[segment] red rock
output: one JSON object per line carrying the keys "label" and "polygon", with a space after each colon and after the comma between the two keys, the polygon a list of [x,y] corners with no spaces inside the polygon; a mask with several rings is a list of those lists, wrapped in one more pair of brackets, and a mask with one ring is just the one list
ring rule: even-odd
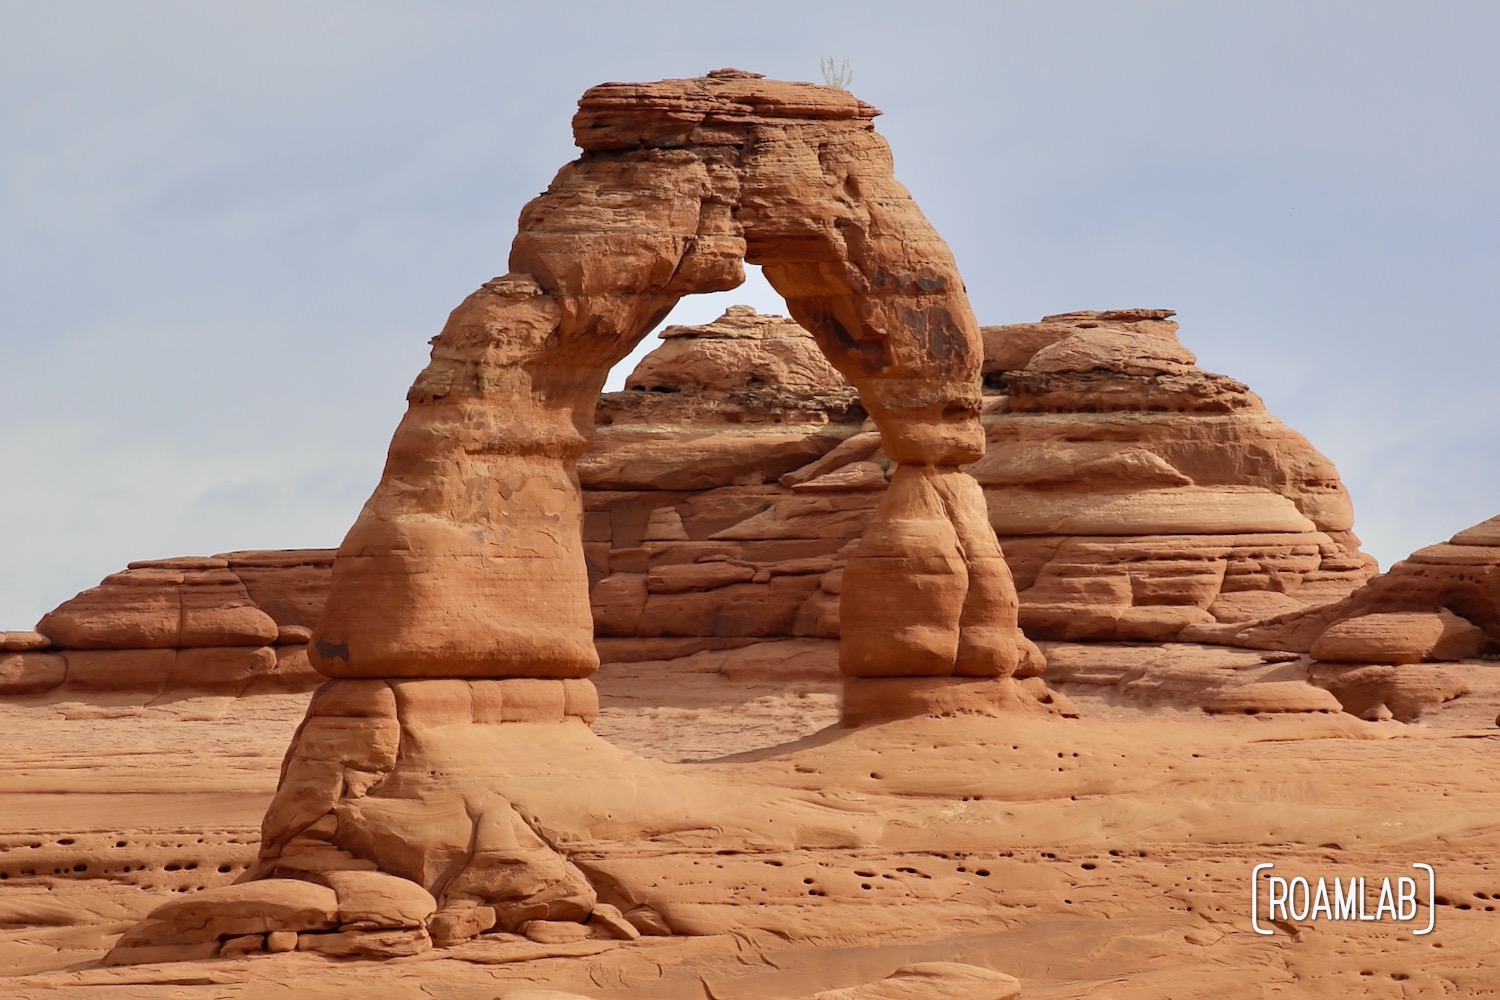
{"label": "red rock", "polygon": [[176,666],[177,654],[176,649],[134,649],[69,650],[64,654],[67,665],[67,682],[70,687],[102,691],[121,690],[158,692],[164,690]]}
{"label": "red rock", "polygon": [[[985,488],[986,505],[1021,597],[1021,623],[1041,636],[1152,641],[1182,637],[1220,621],[1238,623],[1338,600],[1367,579],[1373,566],[1348,533],[1353,515],[1335,470],[1300,437],[1275,421],[1246,389],[1194,368],[1191,354],[1178,344],[1168,310],[1138,310],[1053,316],[1039,324],[989,329],[987,342],[1008,364],[985,365],[994,385],[1004,390],[1010,365],[1024,367],[1050,344],[1038,368],[1115,380],[1140,398],[1100,414],[1090,402],[1009,407],[1015,393],[987,396],[988,452],[968,468]],[[776,491],[755,494],[761,508],[727,508],[712,537],[741,544],[737,559],[754,567],[750,548],[764,540],[837,543],[862,535],[891,468],[880,468],[879,434],[863,430],[812,463],[780,477],[780,485],[809,502],[791,505]],[[624,637],[639,629],[645,604],[636,586],[602,572],[594,586],[594,611],[606,634]],[[793,621],[794,634],[838,635],[837,594],[821,589],[810,594]],[[1217,415],[1199,411],[1215,392],[1237,392],[1236,403]],[[695,413],[692,388],[658,397]],[[755,634],[776,634],[768,613]],[[657,427],[669,427],[672,411],[662,407]],[[616,548],[601,557],[617,573]],[[716,501],[729,491],[723,488],[698,495]],[[711,615],[697,618],[706,634]]]}
{"label": "red rock", "polygon": [[755,577],[756,571],[748,565],[724,562],[684,564],[665,564],[653,570],[647,577],[647,593],[661,593],[666,594],[710,590],[736,583],[748,583]]}
{"label": "red rock", "polygon": [[1470,687],[1460,676],[1442,667],[1417,664],[1359,666],[1353,665],[1317,664],[1310,670],[1310,681],[1331,691],[1343,706],[1344,711],[1365,718],[1375,719],[1379,710],[1384,709],[1383,715],[1404,722],[1417,722],[1425,713],[1467,693]]}
{"label": "red rock", "polygon": [[[1344,621],[1377,615],[1419,613],[1444,616],[1440,640],[1428,648],[1414,636],[1400,637],[1401,629],[1381,630],[1381,635],[1392,644],[1390,651],[1362,658],[1367,662],[1384,662],[1394,658],[1410,660],[1412,645],[1424,645],[1426,657],[1437,659],[1466,657],[1488,649],[1500,649],[1500,542],[1500,516],[1458,533],[1447,543],[1424,547],[1348,595],[1328,595],[1322,603],[1258,620],[1202,633],[1201,640],[1259,648],[1275,648],[1309,651],[1322,636],[1337,628],[1323,650],[1336,656],[1341,633],[1377,630],[1382,619],[1364,626]],[[1399,619],[1430,637],[1437,626],[1429,619]],[[1380,643],[1365,640],[1359,649],[1372,653]],[[1464,622],[1478,629],[1482,637],[1464,626]]]}
{"label": "red rock", "polygon": [[1297,680],[1293,681],[1269,681],[1228,685],[1213,692],[1205,699],[1204,710],[1212,714],[1258,714],[1324,712],[1339,712],[1344,708],[1338,699],[1325,689]]}
{"label": "red rock", "polygon": [[132,563],[130,569],[106,578],[99,587],[85,591],[46,615],[37,626],[59,646],[71,649],[147,649],[201,646],[265,645],[277,638],[276,622],[254,605],[240,579],[224,567],[224,560],[186,558]]}
{"label": "red rock", "polygon": [[448,907],[437,913],[428,924],[435,946],[446,947],[470,939],[495,927],[498,917],[494,906],[461,905]]}
{"label": "red rock", "polygon": [[216,557],[224,560],[229,570],[239,578],[255,605],[282,627],[311,628],[316,622],[326,600],[334,554],[332,549],[263,550],[229,552]]}
{"label": "red rock", "polygon": [[238,693],[258,679],[271,677],[277,672],[278,660],[276,651],[270,646],[252,647],[230,647],[184,649],[176,651],[175,663],[163,687],[173,690],[217,691]]}
{"label": "red rock", "polygon": [[580,923],[544,920],[532,920],[521,926],[521,932],[531,940],[545,944],[559,944],[586,939],[590,936],[590,929],[585,925]]}
{"label": "red rock", "polygon": [[[584,95],[573,125],[582,156],[523,210],[507,274],[484,285],[454,310],[412,388],[379,485],[337,551],[327,598],[309,644],[309,663],[336,681],[317,695],[288,753],[280,785],[266,817],[254,880],[343,852],[440,895],[493,908],[499,925],[550,943],[584,937],[597,900],[588,879],[494,788],[485,770],[514,743],[511,721],[593,714],[598,706],[577,684],[596,668],[578,474],[605,374],[684,294],[728,289],[743,281],[742,260],[757,262],[831,366],[856,387],[895,469],[887,497],[846,540],[858,537],[840,586],[843,607],[859,615],[878,603],[884,613],[845,633],[840,664],[847,675],[961,674],[990,679],[969,690],[996,711],[1015,693],[1007,678],[1040,657],[1016,627],[1016,594],[974,480],[956,467],[981,457],[980,336],[952,255],[895,179],[888,149],[870,126],[876,111],[838,90],[726,72],[699,79],[598,86]],[[629,603],[616,628],[670,632],[685,598],[718,602],[691,614],[719,635],[751,635],[766,621],[760,604],[779,608],[769,626],[788,634],[826,566],[751,569],[726,562],[616,560],[614,551],[593,553],[597,593],[622,573],[644,579],[614,586]],[[610,542],[619,549],[740,540],[722,516],[662,499],[631,504],[628,534],[610,516]],[[761,366],[782,386],[834,381],[786,325],[751,340],[776,362]],[[841,495],[764,504],[750,539],[828,540],[826,525],[803,535],[797,515],[839,508]],[[348,933],[300,936],[298,947],[369,954],[369,938]],[[732,392],[743,344],[697,384],[709,394]],[[667,485],[658,474],[631,480],[628,462],[592,470],[602,485]],[[684,383],[670,356],[642,376],[669,390]],[[822,455],[842,438],[820,445],[768,479]]]}
{"label": "red rock", "polygon": [[622,940],[636,940],[642,936],[642,932],[616,907],[608,903],[596,902],[588,922],[589,926],[595,931],[602,931],[605,936]]}
{"label": "red rock", "polygon": [[[898,182],[871,108],[841,91],[724,71],[701,79],[598,86],[584,95],[573,124],[581,155],[522,211],[506,274],[487,282],[451,313],[410,393],[377,487],[339,548],[307,657],[326,677],[288,751],[247,884],[285,892],[285,875],[308,880],[367,865],[422,887],[441,909],[492,909],[498,927],[555,942],[582,937],[599,901],[585,864],[522,802],[530,787],[512,774],[546,752],[602,757],[580,722],[594,716],[595,627],[618,636],[770,637],[831,623],[804,610],[837,597],[846,724],[920,715],[1072,712],[1042,681],[1043,655],[1020,631],[1016,581],[995,532],[1025,539],[1027,585],[1054,619],[1093,619],[1102,637],[1161,636],[1213,621],[1209,609],[1228,585],[1275,577],[1281,591],[1357,584],[1361,567],[1342,488],[1327,462],[1273,420],[1243,384],[1199,370],[1163,311],[1050,316],[1068,332],[1028,352],[1024,370],[990,370],[991,400],[982,395],[982,337],[952,255]],[[784,324],[755,337],[676,336],[631,391],[598,405],[605,374],[686,294],[734,288],[756,262],[831,367],[859,392],[857,407]],[[175,605],[212,649],[224,645],[238,607],[221,589],[250,565],[142,567],[142,600],[113,629],[150,633]],[[300,928],[299,946],[339,954],[414,954],[427,935],[318,927]],[[742,394],[734,368],[761,355],[770,379]],[[652,429],[672,396],[686,398],[678,434]],[[964,470],[1003,444],[987,492]],[[726,428],[752,409],[783,425]],[[249,646],[269,645],[292,620],[255,612],[277,627]],[[1011,461],[1042,477],[1034,486],[1007,479]],[[1255,557],[1267,537],[1294,539],[1264,561]],[[601,808],[576,827],[628,821]],[[226,934],[288,930],[286,919],[258,929],[238,922]],[[170,915],[158,911],[138,935],[150,941]],[[898,975],[935,988],[950,972]],[[986,973],[984,991],[1009,996],[1010,985]],[[712,360],[692,379],[685,356]],[[604,451],[586,453],[597,420]],[[586,506],[579,480],[597,488]]]}
{"label": "red rock", "polygon": [[296,950],[299,936],[294,932],[288,931],[274,931],[266,935],[266,950],[271,953],[284,953]]}
{"label": "red rock", "polygon": [[263,952],[265,948],[265,935],[255,934],[229,938],[224,941],[219,950],[219,957],[226,958],[237,958]]}
{"label": "red rock", "polygon": [[671,936],[673,932],[659,912],[649,906],[643,904],[631,908],[622,915],[642,936]]}
{"label": "red rock", "polygon": [[1377,613],[1343,620],[1329,627],[1313,644],[1310,651],[1313,658],[1321,661],[1370,664],[1409,664],[1431,659],[1460,659],[1478,654],[1484,640],[1483,633],[1474,625],[1446,611],[1438,612]]}
{"label": "red rock", "polygon": [[825,390],[842,391],[852,396],[842,375],[826,360],[809,332],[795,322],[782,316],[760,316],[749,306],[731,306],[717,321],[701,326],[669,326],[659,334],[664,344],[641,361],[626,380],[626,391],[679,392],[688,389],[698,396],[714,394],[728,395],[767,386],[803,394]]}
{"label": "red rock", "polygon": [[66,659],[61,654],[32,652],[17,652],[13,653],[0,653],[0,696],[38,694],[52,689],[64,683],[67,674]]}
{"label": "red rock", "polygon": [[431,894],[414,882],[377,871],[329,871],[321,877],[336,892],[338,923],[346,929],[379,929],[424,927],[436,911],[436,903]]}
{"label": "red rock", "polygon": [[308,626],[294,625],[283,625],[278,627],[278,632],[275,641],[275,645],[306,645],[311,639],[311,630]]}
{"label": "red rock", "polygon": [[100,959],[100,965],[106,967],[126,965],[151,964],[191,961],[214,958],[219,955],[220,943],[217,939],[188,944],[167,944],[132,946],[115,946]]}
{"label": "red rock", "polygon": [[188,945],[212,941],[216,954],[221,939],[279,931],[312,931],[336,927],[337,898],[332,889],[306,882],[276,880],[216,887],[162,904],[152,911],[145,922],[122,935],[105,964],[128,964],[123,960],[134,957],[126,949],[148,948],[158,945]]}
{"label": "red rock", "polygon": [[34,631],[13,631],[11,632],[0,632],[0,651],[7,652],[27,652],[48,649],[52,644],[51,640],[46,636]]}
{"label": "red rock", "polygon": [[432,942],[425,928],[408,929],[339,931],[335,933],[303,933],[298,935],[297,950],[313,952],[336,957],[354,957],[380,960],[415,956],[431,950]]}

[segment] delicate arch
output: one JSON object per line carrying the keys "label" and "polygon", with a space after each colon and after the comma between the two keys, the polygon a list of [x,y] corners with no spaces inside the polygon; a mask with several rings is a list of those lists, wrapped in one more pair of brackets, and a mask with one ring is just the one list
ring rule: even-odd
{"label": "delicate arch", "polygon": [[757,264],[831,362],[855,385],[898,470],[867,534],[847,565],[842,605],[841,667],[849,677],[1010,677],[1030,651],[1017,629],[1015,592],[974,481],[956,468],[984,454],[979,411],[981,340],[954,258],[895,177],[889,148],[872,127],[877,110],[836,88],[768,81],[735,70],[700,79],[602,85],[585,93],[573,125],[582,154],[522,211],[506,275],[487,283],[453,311],[410,395],[411,406],[394,437],[383,479],[340,548],[331,592],[314,640],[314,666],[332,677],[586,677],[596,667],[578,522],[581,509],[573,463],[589,442],[595,401],[609,371],[687,294],[732,289],[742,281],[744,261]]}

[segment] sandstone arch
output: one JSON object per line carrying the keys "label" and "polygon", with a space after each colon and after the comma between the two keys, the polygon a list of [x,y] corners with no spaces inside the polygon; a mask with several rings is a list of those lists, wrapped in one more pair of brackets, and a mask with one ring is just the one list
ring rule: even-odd
{"label": "sandstone arch", "polygon": [[[1009,677],[1040,672],[1040,658],[1016,627],[1017,597],[975,481],[957,467],[983,456],[979,410],[982,340],[951,253],[895,178],[889,149],[871,124],[878,111],[841,90],[723,70],[699,79],[596,86],[583,96],[573,129],[582,153],[522,212],[506,275],[486,283],[453,311],[412,390],[380,483],[342,544],[309,655],[327,677],[288,751],[278,792],[264,820],[260,861],[246,878],[288,877],[330,884],[340,894],[366,892],[329,873],[350,869],[420,887],[434,899],[419,923],[441,942],[537,919],[583,920],[599,909],[595,889],[496,780],[506,754],[546,755],[551,735],[496,736],[509,723],[591,722],[598,708],[589,675],[597,668],[580,536],[581,500],[573,464],[591,437],[594,405],[609,370],[687,294],[731,289],[743,281],[743,261],[756,263],[835,366],[856,386],[897,469],[873,525],[846,566],[841,617],[847,720],[888,711],[994,709],[1011,695]],[[176,933],[170,906],[122,939],[118,960]],[[228,893],[223,913],[251,912],[245,926],[222,923],[220,937],[264,924],[265,900]]]}
{"label": "sandstone arch", "polygon": [[722,71],[703,79],[597,86],[584,95],[573,128],[582,153],[522,213],[507,275],[484,285],[455,310],[411,392],[382,481],[340,549],[332,591],[314,639],[314,666],[331,677],[586,677],[596,667],[577,530],[578,492],[570,467],[591,436],[593,405],[607,372],[687,294],[731,289],[743,281],[743,261],[756,263],[832,362],[857,388],[898,468],[879,523],[848,570],[841,665],[849,677],[1009,677],[1022,659],[1013,588],[974,482],[955,468],[983,456],[978,415],[982,342],[952,255],[894,176],[888,147],[872,128],[876,110],[841,90]]}

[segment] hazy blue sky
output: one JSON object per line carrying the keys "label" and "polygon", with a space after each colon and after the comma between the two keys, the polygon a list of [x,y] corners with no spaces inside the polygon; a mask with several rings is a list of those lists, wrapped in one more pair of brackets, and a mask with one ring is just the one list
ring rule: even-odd
{"label": "hazy blue sky", "polygon": [[[518,212],[574,154],[568,125],[579,95],[594,82],[688,76],[729,65],[784,78],[817,80],[820,55],[850,59],[855,93],[885,110],[876,127],[893,143],[899,176],[955,251],[982,323],[1007,323],[1083,308],[1173,307],[1203,366],[1244,380],[1336,462],[1355,499],[1358,532],[1383,564],[1500,511],[1500,188],[1500,5],[1488,2],[1082,2],[911,3],[686,3],[78,2],[7,0],[0,8],[0,561],[0,628],[29,628],[43,612],[131,560],[241,548],[336,545],[375,483],[408,386],[449,310],[483,280],[503,271]],[[738,299],[771,311],[778,303],[766,288],[684,303],[668,322],[700,322]]]}

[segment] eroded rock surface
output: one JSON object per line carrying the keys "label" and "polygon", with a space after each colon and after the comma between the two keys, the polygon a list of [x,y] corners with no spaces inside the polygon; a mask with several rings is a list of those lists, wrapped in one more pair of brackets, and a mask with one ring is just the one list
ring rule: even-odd
{"label": "eroded rock surface", "polygon": [[[1017,628],[1015,590],[974,481],[958,468],[984,454],[979,395],[982,340],[953,257],[894,177],[889,149],[871,126],[876,110],[837,88],[766,81],[753,74],[724,70],[700,79],[601,85],[585,93],[573,124],[581,155],[523,210],[507,274],[486,283],[452,312],[411,390],[379,484],[337,552],[327,597],[307,647],[310,664],[327,677],[289,750],[249,879],[316,881],[326,871],[371,867],[412,881],[432,895],[438,908],[422,932],[307,941],[300,926],[298,945],[335,954],[416,953],[439,922],[447,941],[536,922],[551,943],[576,933],[549,923],[587,921],[597,900],[591,881],[527,819],[529,805],[496,792],[488,760],[504,759],[518,725],[577,726],[594,712],[587,676],[598,666],[583,549],[583,512],[576,465],[592,434],[597,396],[610,369],[688,293],[728,290],[743,281],[743,261],[757,262],[829,363],[855,387],[894,467],[893,482],[845,559],[844,604],[869,620],[843,633],[839,666],[852,682],[919,675],[925,685],[961,674],[958,709],[1001,706],[1023,661],[1036,674],[1041,658]],[[646,518],[646,538],[688,541],[680,513]],[[802,363],[773,366],[780,378],[830,381],[829,368]],[[223,939],[222,948],[254,949],[254,931]],[[702,573],[664,587],[704,585]]]}
{"label": "eroded rock surface", "polygon": [[235,551],[211,557],[185,557],[134,562],[45,615],[33,633],[6,632],[0,644],[0,695],[29,695],[50,691],[162,693],[177,691],[240,693],[311,689],[319,679],[306,660],[305,645],[327,595],[333,550]]}
{"label": "eroded rock surface", "polygon": [[[991,528],[1001,533],[1008,570],[1020,584],[1019,615],[1035,636],[1157,642],[1254,633],[1253,623],[1335,604],[1367,577],[1372,566],[1348,531],[1348,500],[1330,464],[1299,436],[1276,421],[1240,383],[1196,369],[1164,309],[1057,315],[1037,323],[985,328],[987,455],[966,468],[980,482]],[[672,327],[626,383],[633,388],[603,395],[595,408],[596,440],[577,462],[583,493],[582,547],[591,591],[595,644],[606,660],[649,660],[796,636],[838,638],[846,562],[898,471],[851,386],[823,360],[810,333],[790,321],[737,307],[705,327]],[[289,606],[310,621],[326,588],[328,563],[254,578],[247,560],[272,568],[277,553],[230,554],[253,599],[280,621]],[[1088,380],[1083,409],[1048,409],[1064,376]],[[935,479],[923,472],[894,491],[909,503]],[[1307,650],[1312,642],[1276,637],[1265,648]],[[33,658],[10,669],[41,677]],[[295,625],[282,624],[280,641],[295,641]]]}
{"label": "eroded rock surface", "polygon": [[[1369,578],[1374,566],[1350,531],[1353,512],[1335,469],[1306,440],[1277,421],[1242,383],[1198,369],[1166,309],[1051,316],[1038,323],[985,328],[984,457],[964,467],[980,485],[989,527],[999,537],[1019,595],[1019,616],[1029,635],[1045,639],[1172,641],[1194,626],[1240,623],[1341,599]],[[597,632],[615,656],[625,655],[625,641],[682,643],[685,651],[713,644],[792,635],[839,636],[845,583],[878,573],[878,562],[846,570],[854,544],[879,545],[870,518],[881,502],[901,506],[898,531],[924,532],[922,510],[940,506],[938,479],[899,471],[873,426],[845,408],[824,404],[820,423],[789,401],[811,398],[771,380],[759,386],[754,416],[714,417],[704,407],[729,391],[709,360],[704,384],[693,384],[700,342],[678,337],[670,392],[627,391],[605,395],[599,410],[612,435],[631,425],[646,428],[659,440],[749,439],[771,427],[779,436],[799,427],[821,456],[770,481],[769,470],[694,492],[674,490],[670,479],[598,482],[585,478],[585,533]],[[583,467],[605,467],[612,437],[602,434]],[[854,603],[859,633],[888,608]]]}
{"label": "eroded rock surface", "polygon": [[1310,651],[1319,659],[1345,663],[1392,664],[1461,659],[1500,650],[1500,519],[1499,515],[1457,533],[1447,542],[1422,548],[1340,600],[1231,625],[1193,630],[1190,639],[1256,648]]}

